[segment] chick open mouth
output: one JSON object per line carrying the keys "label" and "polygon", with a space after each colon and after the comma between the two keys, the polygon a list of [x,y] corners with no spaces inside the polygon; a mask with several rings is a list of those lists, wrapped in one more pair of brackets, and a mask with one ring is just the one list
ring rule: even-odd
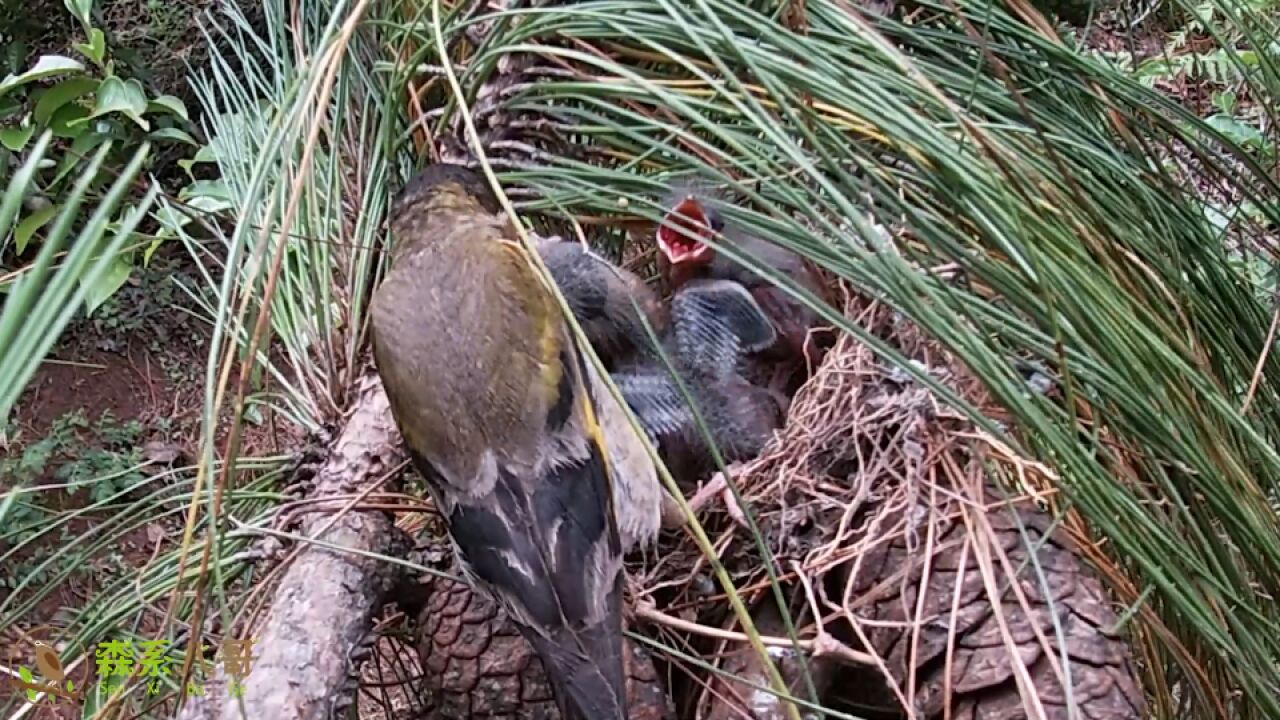
{"label": "chick open mouth", "polygon": [[693,198],[686,198],[673,208],[665,217],[657,233],[657,238],[660,249],[672,263],[677,263],[700,258],[709,253],[712,249],[701,241],[712,234],[705,214],[699,202]]}

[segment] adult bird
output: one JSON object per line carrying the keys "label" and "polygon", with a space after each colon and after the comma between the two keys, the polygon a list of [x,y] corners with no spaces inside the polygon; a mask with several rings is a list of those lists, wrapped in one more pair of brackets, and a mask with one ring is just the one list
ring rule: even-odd
{"label": "adult bird", "polygon": [[602,388],[551,294],[480,175],[458,165],[439,164],[426,167],[405,186],[391,206],[390,223],[394,245],[390,268],[371,303],[374,356],[396,422],[447,526],[465,575],[502,604],[542,659],[562,715],[566,720],[626,719],[621,636],[622,557],[626,544],[643,543],[658,532],[660,488],[653,467],[627,422],[613,396]]}
{"label": "adult bird", "polygon": [[808,342],[810,331],[819,326],[819,316],[802,302],[790,295],[771,280],[706,243],[714,239],[791,279],[800,287],[819,297],[825,294],[823,284],[815,269],[800,255],[742,231],[724,220],[720,200],[705,190],[697,187],[677,187],[665,201],[666,213],[655,234],[661,268],[670,288],[677,289],[694,278],[732,279],[750,292],[777,331],[778,341],[767,354],[776,362],[769,384],[773,389],[790,393],[797,389],[796,371],[816,362],[822,348]]}

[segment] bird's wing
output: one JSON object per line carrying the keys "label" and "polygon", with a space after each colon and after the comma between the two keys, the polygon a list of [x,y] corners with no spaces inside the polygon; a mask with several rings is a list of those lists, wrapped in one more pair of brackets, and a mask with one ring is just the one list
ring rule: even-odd
{"label": "bird's wing", "polygon": [[682,435],[695,425],[694,417],[687,403],[678,388],[663,369],[646,368],[622,370],[612,375],[612,379],[630,408],[654,442],[662,438]]}
{"label": "bird's wing", "polygon": [[685,285],[672,299],[671,320],[677,354],[683,365],[696,372],[720,379],[727,378],[733,374],[744,354],[764,349],[776,341],[776,330],[750,293],[739,283],[728,280],[698,280]]}
{"label": "bird's wing", "polygon": [[[377,358],[394,408],[429,424],[408,441],[415,464],[429,481],[468,574],[500,600],[542,655],[553,683],[562,687],[562,714],[613,719],[623,717],[621,647],[621,556],[604,441],[595,414],[583,358],[555,302],[520,247],[504,240],[473,238],[454,258],[430,257],[412,278],[414,302],[409,306],[417,322],[448,325],[411,350],[439,360],[410,374],[383,371],[385,346]],[[454,285],[428,273],[442,261],[464,280]],[[392,330],[375,309],[375,349],[381,336]],[[406,399],[396,407],[396,386]]]}
{"label": "bird's wing", "polygon": [[660,482],[655,464],[641,436],[632,425],[622,405],[589,363],[587,369],[599,414],[599,421],[606,438],[610,467],[613,473],[614,509],[622,549],[625,555],[636,548],[648,545],[656,536],[660,528],[665,491]]}

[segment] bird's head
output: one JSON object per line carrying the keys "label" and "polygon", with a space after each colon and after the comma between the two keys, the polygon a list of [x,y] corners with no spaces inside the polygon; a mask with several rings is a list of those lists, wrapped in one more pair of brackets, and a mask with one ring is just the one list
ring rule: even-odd
{"label": "bird's head", "polygon": [[672,269],[692,270],[710,263],[715,254],[714,249],[705,243],[723,229],[723,221],[718,211],[696,192],[678,194],[663,219],[656,233],[657,243],[660,251]]}
{"label": "bird's head", "polygon": [[431,215],[453,213],[478,213],[497,214],[501,208],[484,175],[479,172],[458,164],[438,163],[426,166],[409,180],[392,202],[389,217],[393,231],[400,235],[402,229],[412,230],[425,225]]}

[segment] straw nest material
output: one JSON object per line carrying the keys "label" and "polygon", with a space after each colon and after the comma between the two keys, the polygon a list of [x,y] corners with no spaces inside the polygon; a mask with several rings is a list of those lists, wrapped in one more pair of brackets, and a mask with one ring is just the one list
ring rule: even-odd
{"label": "straw nest material", "polygon": [[[892,715],[913,707],[920,717],[981,718],[1068,717],[1068,694],[1083,718],[1142,718],[1143,699],[1128,650],[1102,584],[1083,564],[1074,541],[1043,512],[1037,498],[1052,485],[1046,469],[1015,456],[903,370],[883,361],[855,337],[844,335],[794,399],[786,425],[762,455],[734,475],[742,506],[727,488],[704,521],[737,586],[776,629],[770,583],[743,507],[753,514],[786,594],[799,637],[806,643],[808,668],[821,699],[834,706],[866,709],[868,697],[878,697]],[[706,566],[691,540],[681,536],[644,583],[667,609],[649,615],[665,626],[665,641],[678,647],[690,643],[686,619],[736,632],[720,593],[705,582]],[[848,318],[907,357],[916,368],[993,417],[999,415],[977,382],[889,307],[853,297],[845,304]],[[760,698],[730,682],[696,682],[700,717],[742,716],[715,710],[734,706],[760,718]],[[741,642],[692,643],[702,650],[729,651]],[[807,685],[795,674],[791,687],[802,696]],[[841,697],[857,686],[861,698]],[[747,671],[738,654],[734,671]]]}

